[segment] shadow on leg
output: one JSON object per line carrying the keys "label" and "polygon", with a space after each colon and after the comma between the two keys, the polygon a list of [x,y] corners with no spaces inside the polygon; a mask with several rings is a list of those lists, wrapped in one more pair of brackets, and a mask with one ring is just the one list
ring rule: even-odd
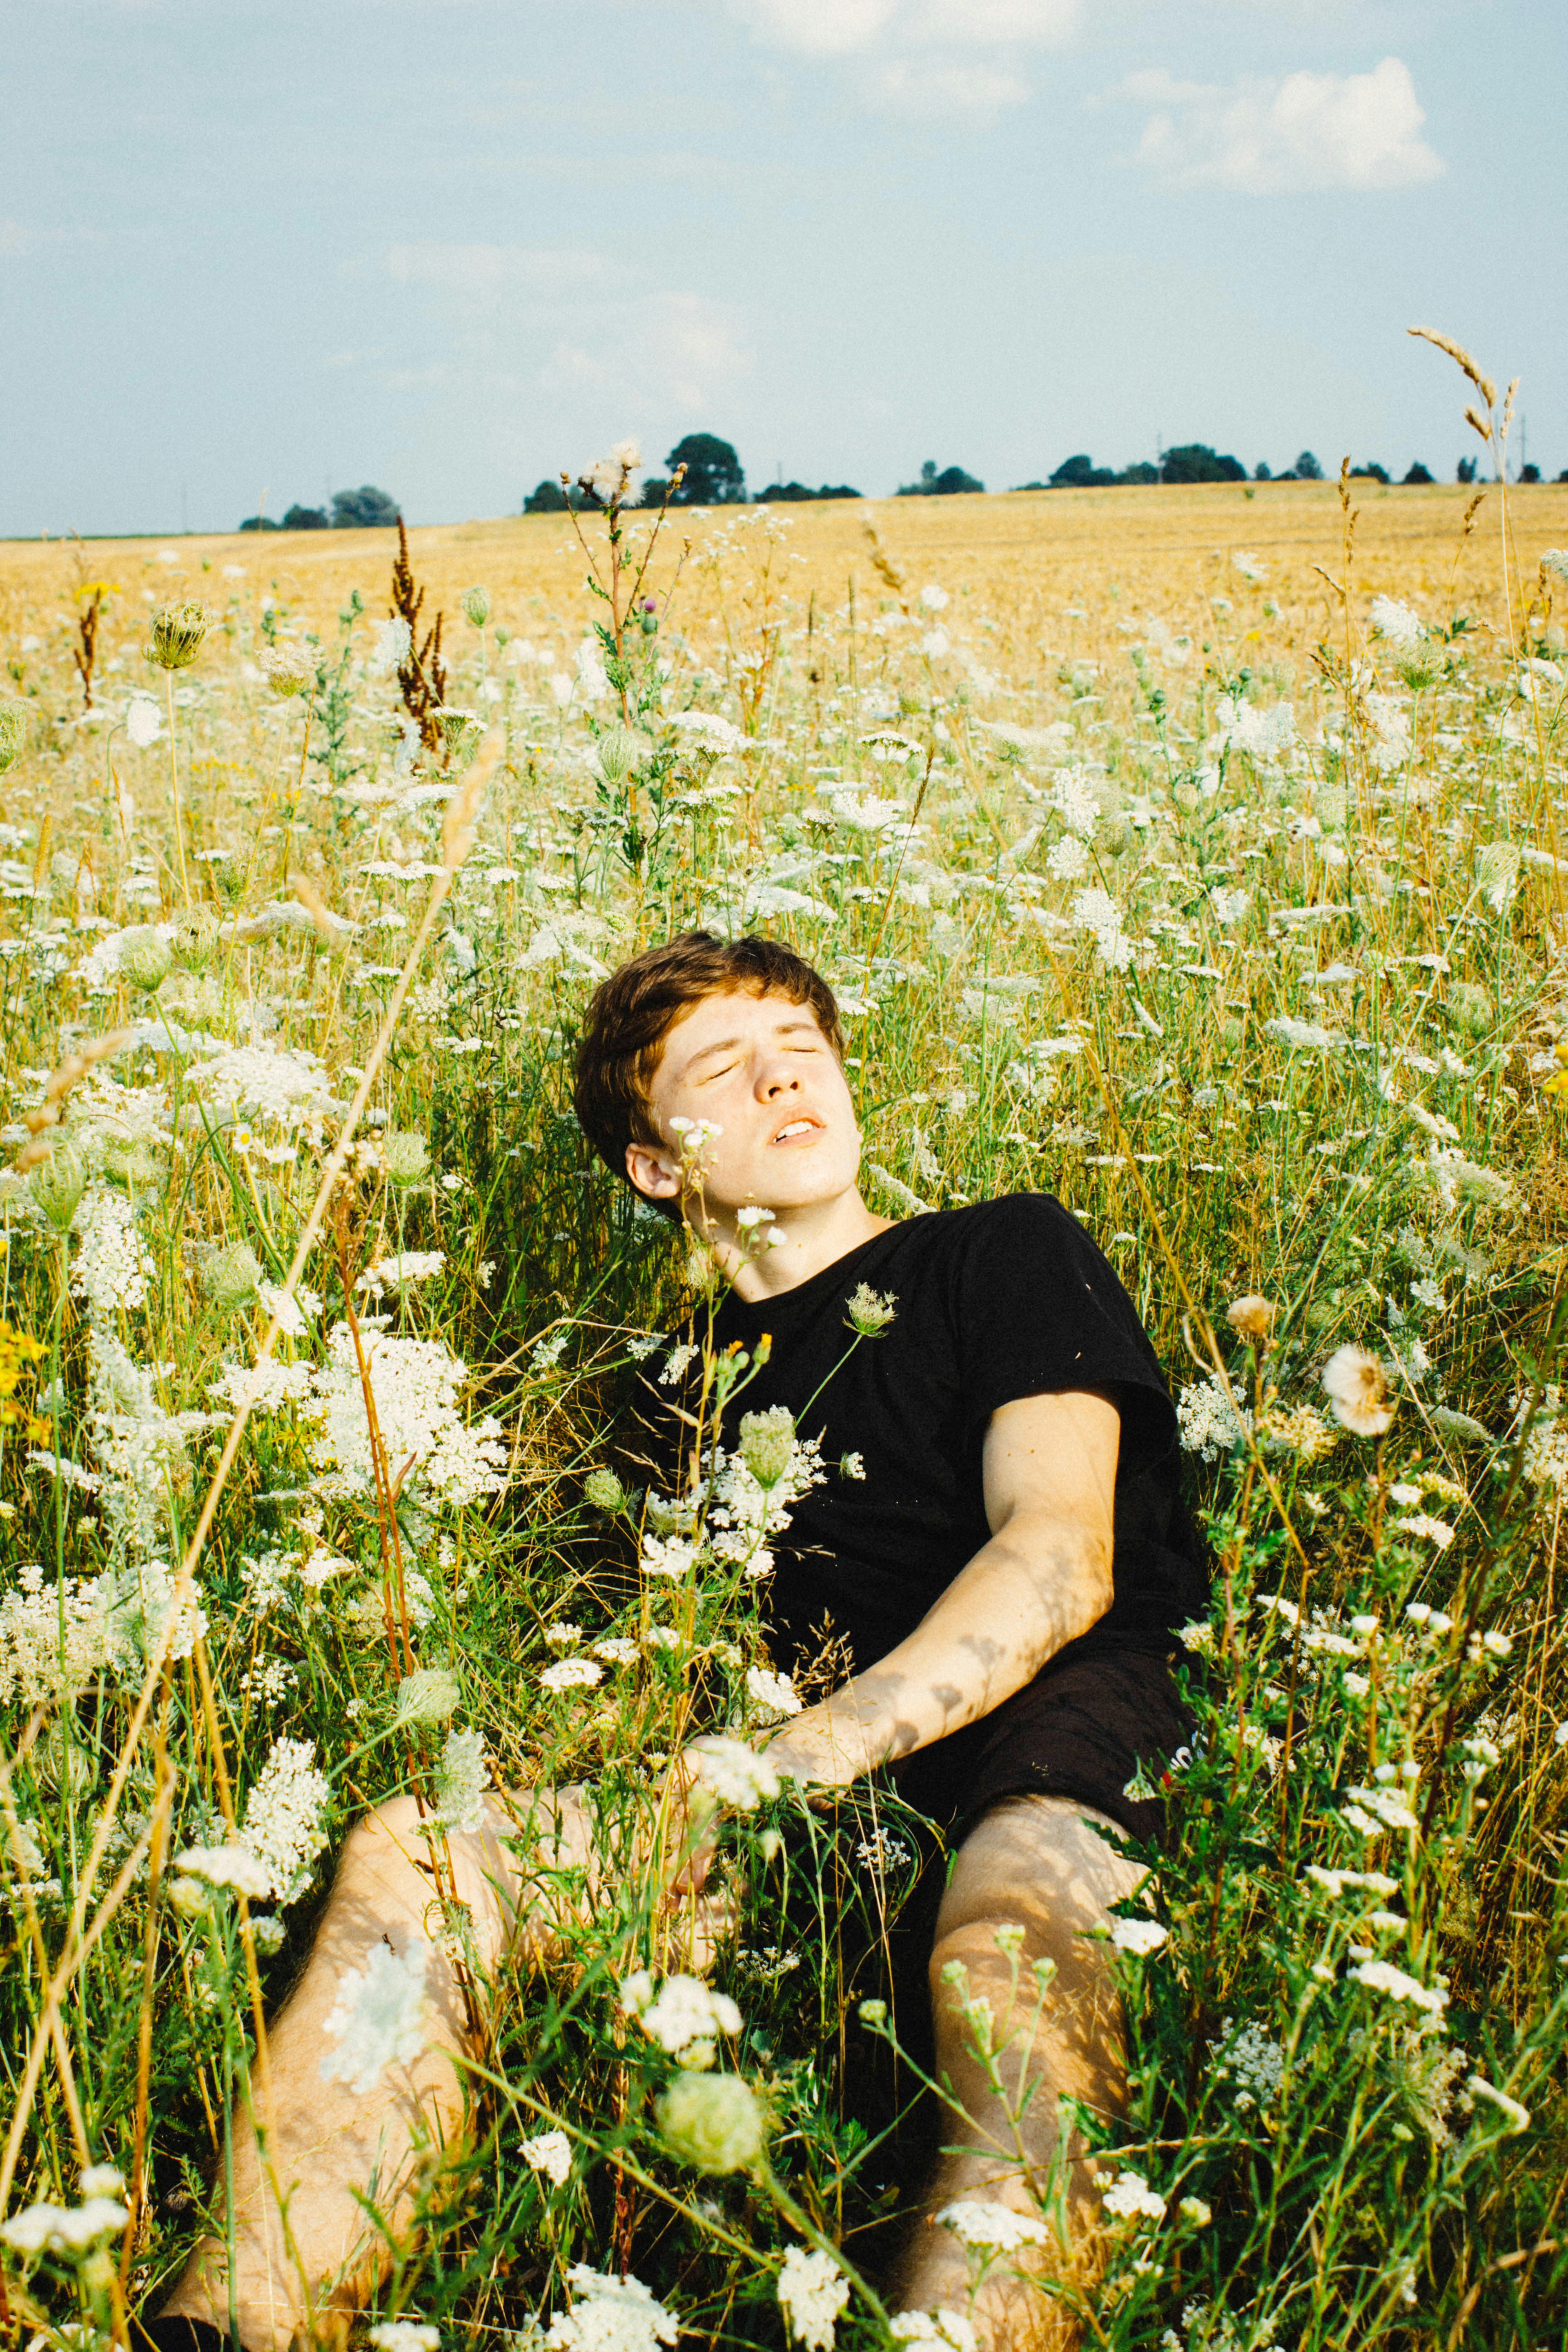
{"label": "shadow on leg", "polygon": [[[989,2352],[1050,2352],[1077,2344],[1079,2331],[1068,2314],[1027,2279],[1026,2252],[998,2256],[971,2303],[976,2258],[934,2216],[951,2202],[973,2200],[1037,2221],[1058,2164],[1065,2163],[1068,2244],[1045,2250],[1053,2266],[1086,2280],[1093,2275],[1099,2200],[1081,2153],[1062,2147],[1058,2102],[1066,2096],[1106,2116],[1125,2111],[1125,2047],[1121,2007],[1104,1944],[1082,1938],[1138,1885],[1142,1871],[1109,1849],[1084,1818],[1115,1827],[1090,1807],[1058,1797],[1020,1796],[992,1806],[963,1842],[939,1913],[930,1966],[938,2080],[948,2082],[961,2112],[948,2110],[941,2157],[907,2246],[894,2291],[902,2308],[967,2311]],[[1043,1961],[1055,1968],[1042,1999],[1035,1966]],[[1016,1929],[1016,1966],[996,1936]]]}
{"label": "shadow on leg", "polygon": [[[232,2302],[247,2352],[279,2352],[310,2317],[360,2307],[388,2267],[387,2234],[408,2227],[424,2169],[463,2136],[468,2104],[460,2061],[471,2051],[468,2011],[417,1805],[405,1797],[374,1809],[350,1832],[306,1969],[268,2034],[269,2103],[258,2068],[253,2084],[269,2164],[264,2165],[254,2129],[236,2110]],[[592,1884],[594,1826],[579,1790],[540,1789],[489,1803],[481,1830],[446,1838],[479,2000],[510,1949],[538,1959],[552,1948],[580,1889]],[[363,1969],[380,1947],[399,1957],[427,1944],[426,2044],[412,2062],[389,2065],[368,2092],[321,2077],[321,2059],[334,2045],[325,2028],[345,1975]],[[221,2235],[199,2243],[163,2312],[230,2326],[230,2252]],[[532,1836],[532,1864],[521,1868],[512,1848]]]}

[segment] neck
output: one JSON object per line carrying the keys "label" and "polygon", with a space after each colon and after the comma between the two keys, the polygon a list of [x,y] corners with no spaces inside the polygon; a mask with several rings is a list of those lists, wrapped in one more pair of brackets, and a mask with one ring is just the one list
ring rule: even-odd
{"label": "neck", "polygon": [[830,1202],[776,1213],[773,1223],[785,1236],[781,1245],[757,1250],[754,1236],[742,1236],[727,1216],[716,1211],[697,1226],[741,1300],[752,1305],[792,1290],[898,1221],[874,1214],[855,1187]]}

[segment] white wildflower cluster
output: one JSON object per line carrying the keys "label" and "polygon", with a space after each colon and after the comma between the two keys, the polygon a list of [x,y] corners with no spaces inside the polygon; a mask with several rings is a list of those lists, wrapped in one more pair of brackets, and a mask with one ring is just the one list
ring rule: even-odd
{"label": "white wildflower cluster", "polygon": [[1239,696],[1220,696],[1215,705],[1216,732],[1211,748],[1220,752],[1240,751],[1257,761],[1276,763],[1298,740],[1294,709],[1289,702],[1280,702],[1266,712]]}
{"label": "white wildflower cluster", "polygon": [[1302,1022],[1289,1016],[1278,1016],[1263,1023],[1264,1033],[1279,1037],[1284,1043],[1298,1050],[1309,1050],[1328,1053],[1335,1050],[1346,1042],[1342,1034],[1321,1024]]}
{"label": "white wildflower cluster", "polygon": [[[507,1483],[508,1455],[500,1423],[491,1416],[468,1423],[457,1409],[468,1368],[443,1342],[364,1329],[362,1335],[380,1432],[389,1459],[399,1466],[412,1463],[412,1474],[430,1497],[448,1507],[469,1505],[501,1490]],[[327,1336],[327,1362],[315,1373],[311,1396],[321,1431],[310,1450],[319,1465],[336,1467],[363,1490],[372,1484],[372,1459],[365,1404],[353,1333],[341,1322]]]}
{"label": "white wildflower cluster", "polygon": [[327,1780],[315,1765],[315,1743],[282,1737],[274,1742],[264,1769],[249,1791],[238,1843],[268,1870],[270,1894],[282,1902],[292,1902],[310,1885],[311,1864],[327,1842],[321,1821],[330,1792]]}
{"label": "white wildflower cluster", "polygon": [[675,2346],[679,2331],[678,2319],[637,2277],[595,2273],[585,2264],[574,2263],[566,2272],[566,2282],[574,2299],[571,2311],[554,2315],[542,2339],[550,2352],[657,2352],[657,2347]]}
{"label": "white wildflower cluster", "polygon": [[436,1818],[444,1829],[467,1833],[478,1832],[483,1825],[486,1790],[489,1783],[489,1763],[482,1734],[471,1729],[454,1729],[447,1734],[436,1773]]}
{"label": "white wildflower cluster", "polygon": [[1374,633],[1397,647],[1407,648],[1416,645],[1426,635],[1426,627],[1414,609],[1403,601],[1382,593],[1373,598],[1369,617]]}
{"label": "white wildflower cluster", "polygon": [[687,2066],[700,2069],[712,2064],[719,2037],[740,2034],[743,2019],[731,1997],[712,1990],[701,1979],[679,1973],[665,1978],[657,1990],[650,1972],[640,1969],[621,1980],[620,2001],[625,2013],[636,2019],[651,2039]]}
{"label": "white wildflower cluster", "polygon": [[1087,840],[1092,836],[1100,815],[1100,802],[1091,775],[1082,765],[1073,764],[1058,771],[1047,796],[1047,804],[1058,815],[1068,833]]}
{"label": "white wildflower cluster", "polygon": [[1390,1787],[1352,1785],[1342,1792],[1345,1801],[1341,1809],[1341,1818],[1365,1838],[1379,1836],[1388,1831],[1412,1832],[1419,1828],[1418,1818],[1399,1790]]}
{"label": "white wildflower cluster", "polygon": [[1157,2221],[1164,2218],[1167,2201],[1152,2189],[1145,2175],[1134,2169],[1124,2169],[1107,2182],[1102,2176],[1097,2176],[1097,2185],[1102,2185],[1102,2206],[1104,2210],[1116,2220],[1134,2222]]}
{"label": "white wildflower cluster", "polygon": [[1415,1978],[1384,1960],[1368,1959],[1350,1968],[1348,1977],[1392,2000],[1411,2005],[1427,2014],[1436,2024],[1440,2022],[1448,2002],[1448,1993],[1445,1986],[1426,1987]]}
{"label": "white wildflower cluster", "polygon": [[563,2185],[571,2171],[571,2144],[564,2131],[555,2128],[526,2137],[521,2142],[521,2151],[528,2167],[557,2187]]}
{"label": "white wildflower cluster", "polygon": [[1150,1917],[1117,1918],[1111,1924],[1109,1936],[1115,1949],[1145,1958],[1163,1948],[1169,1939],[1169,1931],[1161,1922]]}
{"label": "white wildflower cluster", "polygon": [[720,1735],[702,1735],[690,1742],[687,1750],[699,1782],[721,1803],[746,1811],[780,1794],[779,1774],[769,1762],[742,1741]]}
{"label": "white wildflower cluster", "polygon": [[1222,2021],[1220,2038],[1209,2043],[1215,2081],[1237,2084],[1233,2105],[1242,2113],[1273,2106],[1283,2083],[1287,2062],[1282,2046],[1255,2023],[1237,2024],[1228,2016]]}
{"label": "white wildflower cluster", "polygon": [[379,1261],[358,1276],[356,1287],[365,1289],[377,1301],[388,1295],[395,1295],[439,1272],[446,1263],[445,1255],[439,1251],[402,1253]]}
{"label": "white wildflower cluster", "polygon": [[837,2322],[849,2298],[850,2285],[837,2263],[825,2252],[791,2247],[784,2257],[777,2285],[777,2298],[793,2341],[805,2347],[805,2352],[833,2352]]}
{"label": "white wildflower cluster", "polygon": [[584,1656],[573,1656],[561,1659],[542,1672],[538,1679],[542,1688],[553,1694],[574,1688],[593,1688],[604,1679],[604,1666],[594,1660]]}
{"label": "white wildflower cluster", "polygon": [[1404,766],[1411,752],[1410,712],[1407,704],[1397,696],[1373,691],[1364,696],[1364,707],[1368,722],[1367,748],[1371,764],[1379,773],[1389,774]]}
{"label": "white wildflower cluster", "polygon": [[130,2218],[129,2208],[116,2195],[88,2195],[80,2206],[67,2209],[46,2201],[22,2209],[0,2223],[0,2240],[16,2252],[33,2257],[47,2252],[82,2256],[111,2234],[123,2229]]}
{"label": "white wildflower cluster", "polygon": [[715,758],[746,750],[749,740],[741,729],[716,714],[689,709],[669,715],[665,723],[677,731],[683,748]]}
{"label": "white wildflower cluster", "polygon": [[1078,891],[1073,898],[1070,919],[1075,929],[1093,934],[1100,963],[1111,971],[1125,971],[1133,963],[1133,943],[1124,930],[1121,911],[1114,898],[1103,888],[1089,888]]}
{"label": "white wildflower cluster", "polygon": [[29,1707],[47,1703],[69,1706],[103,1671],[117,1671],[135,1657],[134,1640],[125,1617],[123,1591],[110,1573],[89,1579],[68,1576],[57,1583],[45,1583],[41,1569],[35,1564],[22,1568],[19,1589],[0,1597],[0,1705],[15,1697]]}
{"label": "white wildflower cluster", "polygon": [[965,2247],[997,2253],[1012,2252],[1026,2247],[1050,2243],[1052,2234],[1040,2216],[1018,2212],[993,2200],[961,2200],[941,2210],[935,2219],[952,2232]]}
{"label": "white wildflower cluster", "polygon": [[1546,1384],[1537,1403],[1527,1392],[1517,1400],[1514,1424],[1516,1431],[1529,1421],[1521,1463],[1524,1478],[1533,1486],[1560,1489],[1568,1484],[1568,1417],[1563,1412],[1563,1392],[1558,1383]]}
{"label": "white wildflower cluster", "polygon": [[904,2311],[892,2315],[888,2331],[895,2343],[911,2347],[911,2352],[979,2352],[979,2339],[972,2324],[963,2314],[945,2306],[929,2311]]}
{"label": "white wildflower cluster", "polygon": [[71,1267],[71,1294],[86,1302],[89,1317],[100,1323],[114,1324],[121,1314],[145,1307],[148,1278],[154,1274],[153,1262],[138,1231],[134,1208],[130,1199],[112,1185],[93,1182],[85,1192],[73,1221],[79,1244]]}
{"label": "white wildflower cluster", "polygon": [[363,1969],[345,1970],[340,1978],[335,2004],[323,2021],[322,2031],[335,2045],[318,2063],[322,2081],[342,2081],[359,2095],[374,2090],[389,2066],[411,2064],[422,2053],[428,2040],[426,1977],[433,1947],[421,1937],[409,1942],[399,1955],[384,1940],[373,1947]]}
{"label": "white wildflower cluster", "polygon": [[758,1444],[751,1447],[773,1482],[763,1486],[748,1461],[743,1445],[731,1453],[715,1446],[707,1465],[706,1541],[712,1555],[721,1561],[744,1566],[749,1576],[759,1577],[771,1570],[773,1559],[764,1542],[767,1536],[779,1533],[790,1524],[791,1505],[827,1478],[819,1439],[799,1439],[793,1430],[785,1459],[763,1458]]}
{"label": "white wildflower cluster", "polygon": [[185,1079],[187,1088],[214,1108],[241,1121],[247,1115],[269,1120],[285,1129],[298,1129],[332,1110],[335,1099],[325,1066],[318,1055],[303,1047],[284,1051],[258,1045],[236,1047],[190,1067]]}
{"label": "white wildflower cluster", "polygon": [[[1287,2352],[1283,2344],[1265,2340],[1273,2334],[1269,2318],[1249,2311],[1244,2322],[1226,2307],[1215,2305],[1199,2296],[1183,2305],[1181,2317],[1185,2341],[1172,2327],[1164,2330],[1160,2339],[1160,2352]],[[1183,2200],[1183,2210],[1189,2203],[1199,2204],[1201,2200]]]}
{"label": "white wildflower cluster", "polygon": [[790,1717],[801,1712],[803,1702],[789,1677],[758,1665],[747,1669],[745,1680],[747,1693],[756,1708],[765,1716],[775,1718]]}
{"label": "white wildflower cluster", "polygon": [[189,1485],[190,1470],[184,1422],[163,1410],[154,1391],[154,1380],[174,1369],[139,1366],[104,1322],[94,1320],[89,1324],[87,1435],[101,1475],[101,1504],[108,1532],[134,1559],[146,1559],[154,1549],[168,1518],[171,1498],[184,1494]]}
{"label": "white wildflower cluster", "polygon": [[1195,1454],[1207,1463],[1245,1444],[1253,1424],[1250,1411],[1236,1406],[1217,1373],[1199,1382],[1184,1386],[1177,1407],[1180,1442],[1184,1449]]}

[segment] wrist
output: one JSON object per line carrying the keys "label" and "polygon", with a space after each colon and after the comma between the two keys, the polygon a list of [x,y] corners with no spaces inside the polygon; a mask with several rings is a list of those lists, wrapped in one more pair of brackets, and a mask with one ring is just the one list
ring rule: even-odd
{"label": "wrist", "polygon": [[803,1783],[844,1788],[873,1769],[881,1757],[866,1727],[850,1712],[824,1706],[810,1709],[779,1731],[763,1752],[776,1770]]}

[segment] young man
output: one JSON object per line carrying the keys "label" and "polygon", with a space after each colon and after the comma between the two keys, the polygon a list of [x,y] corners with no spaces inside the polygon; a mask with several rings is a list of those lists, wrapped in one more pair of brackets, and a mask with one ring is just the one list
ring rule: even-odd
{"label": "young man", "polygon": [[[1173,1627],[1203,1606],[1205,1581],[1197,1543],[1178,1498],[1174,1415],[1152,1349],[1116,1276],[1073,1219],[1048,1196],[1021,1196],[894,1223],[870,1211],[858,1188],[860,1147],[832,993],[808,964],[774,941],[689,933],[625,965],[594,996],[578,1062],[577,1115],[601,1155],[647,1199],[690,1223],[733,1286],[717,1318],[720,1345],[771,1338],[770,1360],[743,1402],[787,1406],[829,1458],[858,1454],[864,1476],[831,1480],[798,1500],[764,1601],[778,1664],[797,1664],[834,1637],[852,1671],[771,1740],[768,1756],[805,1784],[840,1789],[881,1768],[957,1844],[929,1959],[936,2057],[960,2112],[891,2290],[897,2309],[968,2308],[965,2249],[930,2218],[960,2198],[1034,2212],[1059,2151],[1058,2099],[1113,2113],[1124,2098],[1120,2010],[1102,1941],[1084,1940],[1140,1876],[1098,1831],[1152,1828],[1158,1809],[1127,1793],[1142,1766],[1153,1780],[1184,1735],[1168,1664]],[[279,2352],[310,2300],[352,2309],[382,2263],[363,2212],[366,2192],[393,2221],[408,2210],[418,2135],[458,2131],[468,2024],[456,1978],[440,1976],[426,2050],[365,2093],[320,2078],[322,2026],[344,1970],[423,1940],[436,1890],[412,1802],[381,1806],[351,1833],[309,1968],[269,2037],[270,2170],[237,2132],[233,2273],[216,2239],[198,2250],[153,2334],[174,2348],[184,2319],[234,2326],[249,2352]],[[453,1877],[487,1969],[536,1920],[539,1907],[512,1846],[517,1803],[449,1843]],[[1017,2277],[989,2283],[971,2315],[989,2350],[1072,2341],[1072,2331]],[[522,1791],[546,1863],[589,1857],[592,1826],[580,1791]],[[999,2095],[958,2009],[963,1998],[989,2000],[1003,2041]],[[892,1307],[885,1329],[851,1349],[847,1301],[864,1286]],[[1068,2186],[1074,2235],[1091,2227],[1097,2200],[1078,2163]],[[766,1208],[783,1241],[758,1254],[744,1211]],[[1030,1963],[1046,1959],[1057,1971],[1037,2020]],[[682,1140],[704,1121],[700,1187]],[[1026,2017],[1010,2015],[1014,1970],[1030,1991]]]}

